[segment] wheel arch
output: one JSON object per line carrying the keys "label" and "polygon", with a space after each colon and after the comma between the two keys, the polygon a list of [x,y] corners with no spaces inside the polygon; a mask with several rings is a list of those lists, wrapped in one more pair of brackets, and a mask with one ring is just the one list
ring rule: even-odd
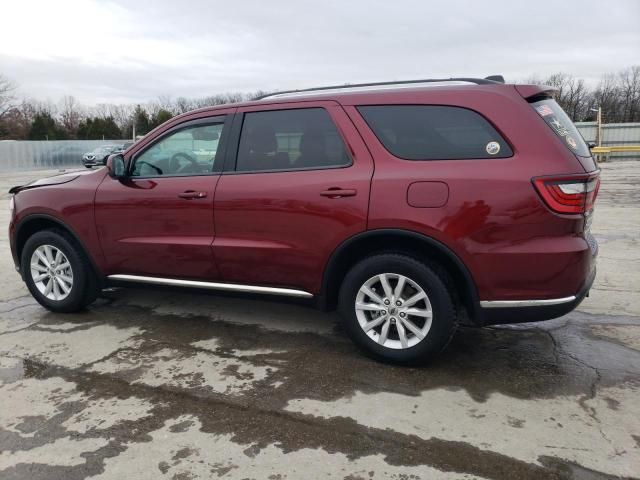
{"label": "wheel arch", "polygon": [[399,229],[377,229],[360,233],[346,240],[335,249],[331,255],[323,274],[322,283],[322,288],[319,300],[320,307],[326,310],[332,310],[336,308],[339,290],[342,280],[349,269],[359,261],[372,254],[385,251],[390,251],[407,254],[417,259],[435,262],[447,271],[455,288],[458,299],[466,309],[468,315],[472,320],[478,318],[479,310],[479,299],[475,283],[469,270],[459,257],[448,247],[436,239],[414,231]]}
{"label": "wheel arch", "polygon": [[39,231],[50,229],[54,229],[61,230],[68,234],[83,252],[89,261],[91,266],[98,277],[102,278],[101,270],[99,269],[95,260],[74,229],[58,218],[51,215],[43,214],[30,214],[19,221],[15,229],[15,240],[16,258],[18,266],[21,267],[21,260],[23,247],[30,236]]}

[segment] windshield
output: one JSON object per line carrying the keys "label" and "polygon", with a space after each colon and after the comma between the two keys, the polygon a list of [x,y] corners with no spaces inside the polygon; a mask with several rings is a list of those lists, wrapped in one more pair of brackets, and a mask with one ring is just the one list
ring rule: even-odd
{"label": "windshield", "polygon": [[531,103],[535,110],[552,129],[569,149],[578,156],[590,157],[591,153],[588,147],[580,133],[567,115],[557,103],[552,99],[545,99],[543,100]]}

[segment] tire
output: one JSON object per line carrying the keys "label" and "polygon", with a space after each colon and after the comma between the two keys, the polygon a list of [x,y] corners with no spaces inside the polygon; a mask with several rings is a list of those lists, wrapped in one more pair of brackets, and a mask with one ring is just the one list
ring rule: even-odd
{"label": "tire", "polygon": [[[73,238],[61,230],[43,230],[34,234],[26,241],[21,254],[21,274],[32,296],[44,307],[53,312],[75,312],[81,310],[95,300],[99,292],[98,279],[85,253]],[[68,268],[58,270],[49,263],[47,268],[44,267],[45,260],[59,260],[58,266],[63,267],[68,264]],[[60,280],[54,281],[49,275],[53,272]],[[44,274],[45,278],[41,279]]]}
{"label": "tire", "polygon": [[[423,364],[445,348],[455,332],[457,325],[456,310],[446,283],[446,273],[436,265],[428,265],[404,254],[386,253],[370,257],[356,264],[346,275],[341,286],[339,298],[339,311],[346,331],[354,343],[375,359],[398,364]],[[365,286],[384,303],[381,303],[363,292]],[[380,276],[385,277],[389,290],[385,289]],[[382,335],[386,324],[386,338]],[[371,311],[372,306],[381,309]],[[385,299],[389,300],[389,305],[384,304]],[[406,326],[410,322],[413,330]],[[400,287],[401,277],[405,277]],[[367,333],[361,324],[368,328]],[[388,296],[389,291],[395,295]],[[357,301],[361,306],[356,308]]]}

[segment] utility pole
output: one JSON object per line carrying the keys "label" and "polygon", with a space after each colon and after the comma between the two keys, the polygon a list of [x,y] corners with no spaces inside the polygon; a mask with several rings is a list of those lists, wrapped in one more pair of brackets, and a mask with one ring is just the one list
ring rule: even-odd
{"label": "utility pole", "polygon": [[598,106],[597,117],[597,144],[598,146],[602,146],[602,110],[601,106]]}

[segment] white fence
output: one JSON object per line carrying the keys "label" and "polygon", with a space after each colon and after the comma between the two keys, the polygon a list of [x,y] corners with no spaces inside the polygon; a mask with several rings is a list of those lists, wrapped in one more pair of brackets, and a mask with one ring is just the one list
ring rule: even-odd
{"label": "white fence", "polygon": [[[621,123],[617,124],[602,124],[602,146],[623,145],[640,145],[640,123]],[[576,126],[586,141],[596,142],[597,136],[597,122],[577,122]],[[624,153],[614,153],[610,154],[611,160],[620,159],[640,159],[640,152],[626,152]]]}
{"label": "white fence", "polygon": [[0,172],[7,171],[78,167],[82,166],[82,155],[102,145],[122,145],[125,140],[70,140],[48,141],[18,141],[6,140],[0,142]]}

